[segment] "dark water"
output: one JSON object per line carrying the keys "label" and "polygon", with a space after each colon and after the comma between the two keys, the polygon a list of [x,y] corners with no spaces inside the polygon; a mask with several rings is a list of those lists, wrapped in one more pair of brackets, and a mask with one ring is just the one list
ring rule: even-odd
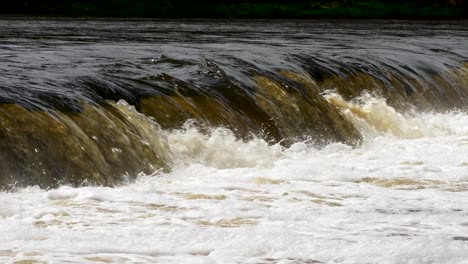
{"label": "dark water", "polygon": [[45,187],[67,184],[80,185],[83,181],[95,184],[113,185],[125,178],[134,178],[139,171],[149,173],[160,168],[170,170],[170,148],[164,140],[162,130],[179,129],[188,119],[195,120],[202,129],[221,126],[231,129],[238,137],[246,140],[253,136],[260,136],[272,143],[280,142],[285,146],[294,142],[307,140],[318,146],[337,141],[353,145],[359,145],[361,135],[333,103],[327,101],[322,94],[332,90],[349,100],[367,92],[383,97],[399,111],[443,111],[467,108],[468,98],[467,60],[468,56],[468,21],[330,21],[322,20],[300,21],[190,21],[30,19],[0,19],[0,186],[7,187],[35,184]]}

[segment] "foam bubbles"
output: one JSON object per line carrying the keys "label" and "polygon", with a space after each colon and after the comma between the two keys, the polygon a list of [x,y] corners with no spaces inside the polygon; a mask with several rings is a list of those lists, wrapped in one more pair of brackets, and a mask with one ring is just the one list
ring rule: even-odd
{"label": "foam bubbles", "polygon": [[[466,213],[468,209],[468,165],[468,123],[468,115],[461,113],[405,115],[389,111],[400,134],[374,128],[373,117],[359,119],[355,124],[367,123],[371,130],[360,147],[353,147],[335,142],[319,149],[302,141],[286,148],[255,138],[249,141],[238,140],[228,129],[216,128],[205,134],[191,124],[177,131],[165,131],[175,164],[171,172],[158,172],[153,175],[140,175],[136,181],[114,188],[88,186],[79,188],[63,186],[52,190],[30,188],[0,193],[0,262],[31,261],[85,263],[99,262],[120,263],[403,263],[466,263],[468,253]],[[371,106],[357,105],[352,107],[389,107],[382,103]],[[417,128],[418,137],[406,136],[414,134],[413,126]]]}
{"label": "foam bubbles", "polygon": [[278,144],[271,146],[263,139],[255,138],[248,141],[244,141],[236,138],[231,130],[224,128],[219,128],[211,129],[208,134],[204,134],[195,126],[191,122],[187,122],[182,129],[174,131],[168,134],[169,145],[177,164],[185,164],[200,163],[221,169],[226,168],[253,167],[258,166],[271,166],[275,161],[283,156],[282,147]]}
{"label": "foam bubbles", "polygon": [[385,99],[376,97],[366,93],[356,99],[349,101],[344,100],[340,95],[329,91],[324,95],[327,100],[342,111],[343,113],[353,124],[357,128],[361,131],[366,138],[373,137],[385,134],[394,136],[405,139],[413,139],[417,138],[442,136],[446,135],[467,133],[468,119],[466,114],[462,113],[435,114],[431,113],[399,113],[392,107],[387,104]]}

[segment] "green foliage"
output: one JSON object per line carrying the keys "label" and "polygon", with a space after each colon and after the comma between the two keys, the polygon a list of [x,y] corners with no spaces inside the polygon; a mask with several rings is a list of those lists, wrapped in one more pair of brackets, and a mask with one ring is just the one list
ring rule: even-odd
{"label": "green foliage", "polygon": [[56,15],[89,16],[137,17],[210,18],[463,18],[467,17],[464,10],[468,10],[467,1],[457,0],[330,0],[309,1],[289,0],[227,0],[223,1],[207,0],[190,1],[185,0],[88,0],[5,0],[0,2],[0,13]]}

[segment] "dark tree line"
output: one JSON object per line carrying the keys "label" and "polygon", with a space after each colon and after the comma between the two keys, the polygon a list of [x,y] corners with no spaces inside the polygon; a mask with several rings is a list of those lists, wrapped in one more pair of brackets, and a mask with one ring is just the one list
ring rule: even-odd
{"label": "dark tree line", "polygon": [[0,0],[0,14],[50,15],[75,16],[105,16],[128,17],[216,17],[225,18],[248,17],[257,18],[266,17],[307,18],[311,17],[376,18],[399,17],[438,17],[457,18],[466,17],[465,12],[468,8],[468,0],[322,0],[314,1],[292,0],[154,0]]}

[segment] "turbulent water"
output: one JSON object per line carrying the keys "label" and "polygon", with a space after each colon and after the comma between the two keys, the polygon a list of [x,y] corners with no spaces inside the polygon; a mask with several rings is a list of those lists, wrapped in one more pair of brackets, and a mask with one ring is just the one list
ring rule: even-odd
{"label": "turbulent water", "polygon": [[414,263],[468,263],[468,23],[464,21],[209,21],[0,19],[0,215],[0,262],[11,263]]}

